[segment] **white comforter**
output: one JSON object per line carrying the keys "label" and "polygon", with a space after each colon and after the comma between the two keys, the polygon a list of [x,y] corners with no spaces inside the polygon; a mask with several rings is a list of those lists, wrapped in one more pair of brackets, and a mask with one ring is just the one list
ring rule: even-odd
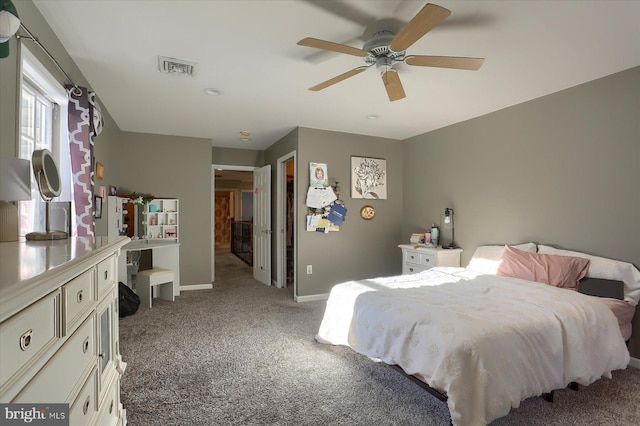
{"label": "white comforter", "polygon": [[323,320],[316,338],[321,343],[347,345],[363,355],[401,366],[406,373],[419,375],[431,386],[446,392],[453,425],[484,425],[497,418],[506,415],[524,399],[567,386],[572,380],[586,386],[603,376],[610,377],[613,370],[626,368],[630,358],[615,317],[605,304],[577,292],[523,280],[481,274],[461,268],[434,268],[419,274],[349,282],[335,286],[331,292]]}

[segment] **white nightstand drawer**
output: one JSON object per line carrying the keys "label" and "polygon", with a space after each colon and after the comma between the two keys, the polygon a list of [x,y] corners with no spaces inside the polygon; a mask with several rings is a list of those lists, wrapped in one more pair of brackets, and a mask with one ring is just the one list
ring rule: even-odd
{"label": "white nightstand drawer", "polygon": [[115,257],[111,257],[97,264],[97,267],[98,299],[100,300],[109,290],[115,286],[116,282],[115,267],[116,269],[116,261]]}
{"label": "white nightstand drawer", "polygon": [[420,256],[420,264],[428,267],[428,268],[436,266],[437,263],[437,259],[435,255],[431,254],[421,253]]}
{"label": "white nightstand drawer", "polygon": [[412,251],[404,251],[405,256],[404,257],[404,262],[419,264],[421,263],[420,257],[421,257],[420,253]]}
{"label": "white nightstand drawer", "polygon": [[92,424],[94,417],[97,413],[97,370],[94,369],[93,373],[90,375],[85,384],[73,403],[71,405],[69,413],[70,425],[87,425]]}
{"label": "white nightstand drawer", "polygon": [[[18,396],[14,402],[37,403],[62,403],[68,401],[69,397],[75,386],[79,387],[78,383],[95,362],[96,347],[95,338],[95,315],[91,315],[56,353],[51,360],[33,379]],[[51,389],[56,389],[55,393],[51,393]]]}
{"label": "white nightstand drawer", "polygon": [[23,367],[43,352],[59,338],[60,322],[60,316],[58,312],[59,300],[59,292],[57,291],[46,296],[34,304],[0,324],[0,383],[5,384]]}
{"label": "white nightstand drawer", "polygon": [[413,274],[421,272],[431,268],[419,264],[411,263],[405,263],[403,266],[403,274]]}
{"label": "white nightstand drawer", "polygon": [[67,334],[73,325],[82,318],[84,314],[88,312],[94,305],[96,299],[95,294],[95,273],[94,269],[90,269],[71,281],[64,285],[62,289],[63,295],[65,319],[65,334]]}

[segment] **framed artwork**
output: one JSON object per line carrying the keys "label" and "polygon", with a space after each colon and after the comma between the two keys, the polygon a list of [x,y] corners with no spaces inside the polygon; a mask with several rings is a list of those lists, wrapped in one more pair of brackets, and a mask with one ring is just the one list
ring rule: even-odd
{"label": "framed artwork", "polygon": [[95,218],[101,218],[102,216],[102,197],[96,195],[95,197],[94,195],[95,207],[95,211],[94,209],[95,214]]}
{"label": "framed artwork", "polygon": [[114,186],[109,186],[109,195],[114,196],[118,195],[117,194],[117,188]]}
{"label": "framed artwork", "polygon": [[313,187],[323,188],[329,186],[328,179],[327,163],[320,163],[310,162],[310,186]]}
{"label": "framed artwork", "polygon": [[374,207],[370,205],[366,205],[361,208],[360,213],[361,218],[365,220],[370,220],[374,218],[376,213]]}
{"label": "framed artwork", "polygon": [[351,198],[368,199],[387,199],[387,191],[386,160],[376,158],[351,156]]}
{"label": "framed artwork", "polygon": [[95,176],[96,174],[96,179],[102,180],[104,177],[104,166],[101,162],[97,162],[95,172],[96,170]]}

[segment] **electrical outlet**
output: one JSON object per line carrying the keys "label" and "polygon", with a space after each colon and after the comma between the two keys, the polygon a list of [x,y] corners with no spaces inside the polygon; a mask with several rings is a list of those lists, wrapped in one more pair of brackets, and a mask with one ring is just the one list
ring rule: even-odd
{"label": "electrical outlet", "polygon": [[312,265],[307,265],[306,270],[307,274],[312,274]]}

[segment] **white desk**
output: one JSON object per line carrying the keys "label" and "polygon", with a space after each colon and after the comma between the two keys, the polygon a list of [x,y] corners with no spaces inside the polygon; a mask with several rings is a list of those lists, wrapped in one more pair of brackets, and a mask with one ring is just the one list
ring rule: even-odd
{"label": "white desk", "polygon": [[[174,296],[180,296],[180,278],[179,255],[179,244],[174,241],[160,241],[138,240],[133,240],[122,247],[122,251],[127,252],[147,250],[152,250],[152,268],[162,268],[174,270],[173,292]],[[129,284],[127,274],[127,256],[119,256],[119,266],[118,270],[119,276],[119,281]]]}

